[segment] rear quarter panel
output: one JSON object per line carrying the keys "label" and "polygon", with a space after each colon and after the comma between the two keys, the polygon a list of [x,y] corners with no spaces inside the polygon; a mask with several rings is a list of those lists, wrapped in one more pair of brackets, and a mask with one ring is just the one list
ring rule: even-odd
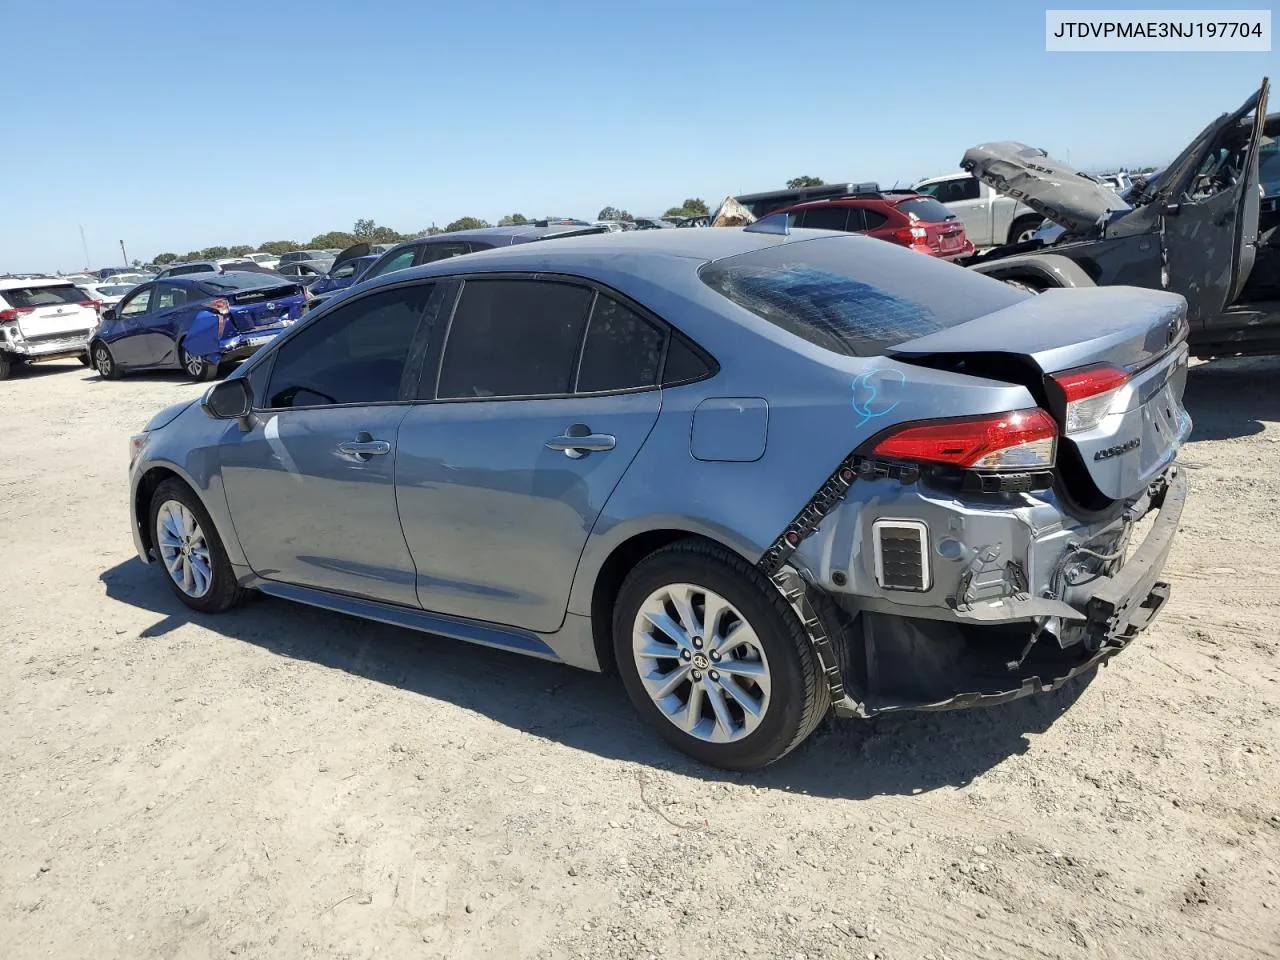
{"label": "rear quarter panel", "polygon": [[[692,337],[719,361],[720,372],[708,380],[663,390],[662,411],[650,436],[605,505],[583,550],[568,611],[589,616],[595,581],[610,554],[631,537],[654,530],[674,530],[709,537],[755,563],[848,454],[877,433],[901,421],[1018,409],[1035,405],[1024,388],[873,358],[840,357],[791,335],[730,302],[696,281],[701,290],[688,288],[683,297],[656,290],[648,297],[623,289]],[[697,461],[690,451],[694,414],[700,404],[712,398],[762,398],[769,404],[764,454],[748,462]]]}

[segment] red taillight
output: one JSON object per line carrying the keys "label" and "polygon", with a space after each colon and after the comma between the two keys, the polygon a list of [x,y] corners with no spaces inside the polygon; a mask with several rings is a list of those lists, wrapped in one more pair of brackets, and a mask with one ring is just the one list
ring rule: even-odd
{"label": "red taillight", "polygon": [[909,226],[900,228],[894,231],[893,236],[899,242],[905,245],[910,245],[924,241],[928,238],[928,232],[926,228],[914,226]]}
{"label": "red taillight", "polygon": [[935,421],[906,427],[882,439],[875,448],[876,455],[894,459],[943,464],[969,469],[1018,470],[1052,469],[1055,459],[1057,426],[1051,416],[1042,409],[1035,408],[981,417]]}
{"label": "red taillight", "polygon": [[1062,389],[1066,402],[1064,424],[1066,434],[1072,434],[1096,428],[1112,410],[1118,391],[1130,381],[1130,374],[1124,370],[1108,364],[1098,364],[1052,375],[1052,380]]}
{"label": "red taillight", "polygon": [[12,321],[16,320],[21,316],[33,312],[34,308],[30,307],[17,307],[3,310],[0,310],[0,322]]}

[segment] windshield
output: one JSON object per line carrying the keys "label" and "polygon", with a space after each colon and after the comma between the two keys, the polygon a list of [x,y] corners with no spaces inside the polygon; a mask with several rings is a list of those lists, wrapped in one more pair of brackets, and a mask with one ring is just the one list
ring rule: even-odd
{"label": "windshield", "polygon": [[849,236],[834,236],[817,240],[786,243],[704,265],[698,275],[711,289],[769,322],[824,349],[846,356],[876,356],[906,341],[957,325],[1016,303],[1027,296],[1011,286],[933,258],[916,255],[879,240]]}

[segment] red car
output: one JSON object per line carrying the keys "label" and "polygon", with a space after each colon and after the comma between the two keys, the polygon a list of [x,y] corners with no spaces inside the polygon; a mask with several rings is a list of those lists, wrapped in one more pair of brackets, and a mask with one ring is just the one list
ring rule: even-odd
{"label": "red car", "polygon": [[967,239],[963,221],[934,198],[911,192],[883,192],[796,204],[773,212],[769,216],[787,215],[789,227],[822,229],[861,233],[904,246],[922,253],[950,261],[973,254],[976,247]]}

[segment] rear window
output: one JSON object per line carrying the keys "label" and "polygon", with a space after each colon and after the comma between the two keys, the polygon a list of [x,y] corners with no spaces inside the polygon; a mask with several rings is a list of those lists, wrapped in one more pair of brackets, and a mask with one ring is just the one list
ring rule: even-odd
{"label": "rear window", "polygon": [[903,342],[945,329],[1019,302],[1027,296],[1009,285],[933,258],[919,256],[882,242],[852,236],[832,237],[817,240],[786,243],[706,264],[699,270],[700,279],[716,292],[767,321],[821,348],[846,356],[876,356]]}
{"label": "rear window", "polygon": [[200,281],[198,285],[205,293],[215,295],[242,290],[249,290],[277,286],[281,283],[279,278],[270,274],[238,273],[233,272],[205,280]]}
{"label": "rear window", "polygon": [[168,272],[170,276],[177,276],[211,272],[217,272],[215,266],[204,264],[186,266],[171,268]]}
{"label": "rear window", "polygon": [[87,295],[73,284],[58,285],[20,287],[0,290],[0,297],[16,308],[32,308],[80,303],[87,299]]}
{"label": "rear window", "polygon": [[930,197],[916,197],[902,200],[895,204],[896,208],[913,219],[933,223],[940,223],[956,216],[937,200]]}

